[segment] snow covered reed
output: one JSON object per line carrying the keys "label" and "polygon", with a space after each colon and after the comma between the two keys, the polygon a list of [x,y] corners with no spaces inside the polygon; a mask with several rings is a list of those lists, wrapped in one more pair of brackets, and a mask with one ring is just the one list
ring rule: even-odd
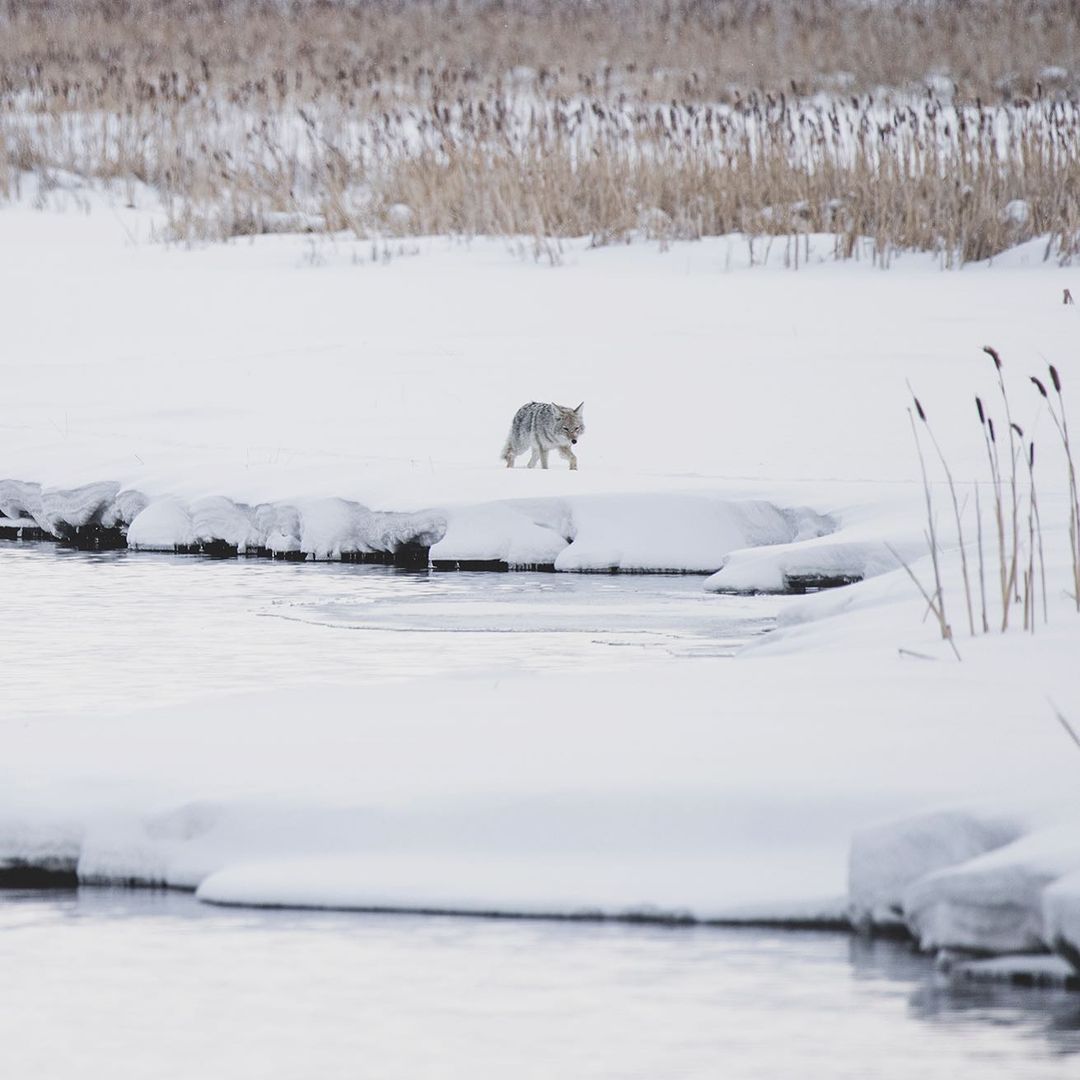
{"label": "snow covered reed", "polygon": [[[558,237],[589,236],[603,244],[640,234],[664,240],[736,233],[790,237],[834,233],[838,257],[855,255],[858,237],[871,237],[883,263],[895,249],[939,250],[947,263],[982,259],[1033,236],[1050,236],[1047,251],[1069,256],[1080,244],[1080,115],[1071,73],[1080,68],[1080,17],[1064,0],[1031,0],[1022,10],[1004,0],[965,0],[956,4],[741,3],[509,2],[323,3],[290,7],[253,0],[177,5],[96,0],[75,6],[44,0],[0,12],[0,196],[16,194],[27,171],[54,183],[60,170],[119,184],[134,201],[145,183],[164,201],[170,237],[193,241],[269,232],[352,232],[364,238],[442,233]],[[803,258],[799,243],[788,240],[793,265]]]}

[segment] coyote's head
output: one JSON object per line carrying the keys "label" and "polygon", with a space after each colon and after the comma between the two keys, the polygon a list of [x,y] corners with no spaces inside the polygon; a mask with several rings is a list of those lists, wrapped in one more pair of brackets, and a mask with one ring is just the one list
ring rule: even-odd
{"label": "coyote's head", "polygon": [[558,413],[556,424],[556,431],[565,437],[570,444],[575,444],[580,436],[584,433],[585,427],[582,416],[583,402],[575,408],[570,408],[562,406],[556,406]]}

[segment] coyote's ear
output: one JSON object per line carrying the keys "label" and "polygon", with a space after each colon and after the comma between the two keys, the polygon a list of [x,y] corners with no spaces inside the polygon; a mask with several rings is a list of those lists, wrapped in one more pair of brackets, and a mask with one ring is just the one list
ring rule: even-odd
{"label": "coyote's ear", "polygon": [[583,401],[576,407],[572,410],[577,414],[581,414],[583,407]]}

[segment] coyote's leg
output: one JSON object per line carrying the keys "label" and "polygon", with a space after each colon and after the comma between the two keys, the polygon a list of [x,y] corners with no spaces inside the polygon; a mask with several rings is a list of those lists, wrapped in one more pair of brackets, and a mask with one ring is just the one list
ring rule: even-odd
{"label": "coyote's leg", "polygon": [[527,467],[531,469],[535,467],[540,458],[540,451],[538,446],[534,444],[532,449],[532,453],[529,461]]}
{"label": "coyote's leg", "polygon": [[515,459],[515,455],[511,452],[508,451],[505,456],[506,467],[509,469],[514,467]]}
{"label": "coyote's leg", "polygon": [[546,471],[548,468],[548,449],[546,448],[540,447],[539,451],[541,467]]}
{"label": "coyote's leg", "polygon": [[569,469],[573,471],[577,470],[577,460],[576,456],[570,448],[566,446],[560,446],[558,449],[561,454],[569,463]]}

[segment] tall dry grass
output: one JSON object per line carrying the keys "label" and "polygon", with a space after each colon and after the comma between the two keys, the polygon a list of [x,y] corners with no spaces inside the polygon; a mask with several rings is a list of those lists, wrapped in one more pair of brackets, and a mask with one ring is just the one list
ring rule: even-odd
{"label": "tall dry grass", "polygon": [[904,248],[941,251],[950,262],[984,258],[1028,237],[1050,235],[1052,250],[1072,254],[1080,237],[1080,106],[1072,96],[1080,66],[1080,6],[1060,0],[858,3],[851,0],[656,0],[501,0],[366,0],[362,3],[270,3],[263,0],[197,0],[193,5],[115,0],[11,0],[0,15],[0,194],[15,195],[27,173],[48,179],[58,170],[160,193],[174,238],[209,239],[277,230],[352,231],[360,236],[450,233],[591,237],[605,243],[638,232],[666,239],[712,235],[834,233],[839,256],[854,253],[859,237],[872,237],[878,258]]}

